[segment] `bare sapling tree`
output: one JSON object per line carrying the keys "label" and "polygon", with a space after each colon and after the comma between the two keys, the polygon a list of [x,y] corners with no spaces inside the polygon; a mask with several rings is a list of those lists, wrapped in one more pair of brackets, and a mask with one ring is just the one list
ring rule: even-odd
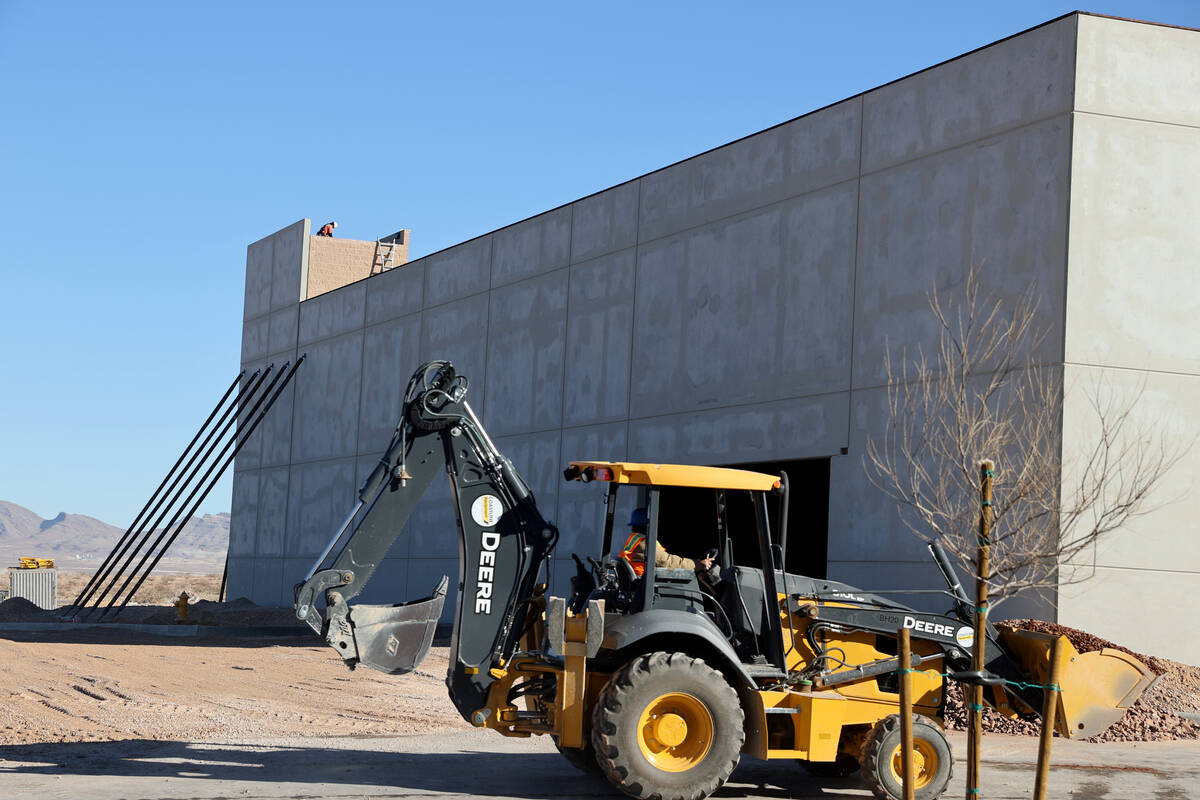
{"label": "bare sapling tree", "polygon": [[996,461],[987,583],[993,604],[1028,589],[1044,589],[1088,579],[1093,570],[1064,568],[1089,561],[1095,544],[1133,518],[1150,510],[1153,488],[1184,453],[1164,433],[1150,434],[1133,413],[1142,392],[1127,398],[1099,379],[1086,391],[1090,409],[1087,445],[1077,452],[1063,453],[1064,370],[1061,363],[1046,362],[1045,346],[1050,328],[1039,320],[1036,286],[1007,302],[983,290],[981,269],[971,265],[952,302],[935,290],[928,295],[928,306],[939,328],[935,352],[902,353],[899,366],[886,358],[889,421],[882,437],[868,441],[865,465],[871,481],[898,502],[906,528],[925,542],[940,540],[949,553],[977,573],[980,460]]}

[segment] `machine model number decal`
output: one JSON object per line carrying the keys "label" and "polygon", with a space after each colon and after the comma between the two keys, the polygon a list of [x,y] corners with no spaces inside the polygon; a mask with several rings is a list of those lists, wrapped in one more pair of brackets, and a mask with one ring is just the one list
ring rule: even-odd
{"label": "machine model number decal", "polygon": [[476,614],[491,614],[492,607],[493,586],[496,552],[500,543],[500,533],[493,531],[483,531],[481,537],[481,548],[479,559],[477,575],[477,584],[474,609]]}
{"label": "machine model number decal", "polygon": [[903,627],[920,633],[924,633],[947,637],[947,638],[955,636],[955,631],[953,626],[930,622],[923,620],[916,619],[910,616],[905,616],[903,620]]}
{"label": "machine model number decal", "polygon": [[504,508],[500,500],[496,495],[484,494],[477,498],[473,503],[471,509],[472,518],[480,527],[494,527],[504,512]]}
{"label": "machine model number decal", "polygon": [[955,635],[955,638],[959,645],[965,649],[973,648],[974,642],[974,630],[970,627],[965,626],[959,628]]}

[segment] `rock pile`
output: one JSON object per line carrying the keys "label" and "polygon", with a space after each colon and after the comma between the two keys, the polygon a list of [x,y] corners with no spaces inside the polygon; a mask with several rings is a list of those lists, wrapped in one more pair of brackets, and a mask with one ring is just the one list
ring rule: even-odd
{"label": "rock pile", "polygon": [[[1181,712],[1195,712],[1200,709],[1200,668],[1157,657],[1143,655],[1083,631],[1039,620],[1006,620],[1002,624],[1022,629],[1065,636],[1081,654],[1107,648],[1117,649],[1136,657],[1160,678],[1126,713],[1124,718],[1092,741],[1164,741],[1182,739],[1200,739],[1200,725],[1177,716]],[[987,707],[983,719],[983,731],[1020,735],[1039,736],[1041,723],[1008,719]],[[966,728],[967,718],[961,687],[957,684],[948,683],[945,720],[948,727],[961,730]]]}

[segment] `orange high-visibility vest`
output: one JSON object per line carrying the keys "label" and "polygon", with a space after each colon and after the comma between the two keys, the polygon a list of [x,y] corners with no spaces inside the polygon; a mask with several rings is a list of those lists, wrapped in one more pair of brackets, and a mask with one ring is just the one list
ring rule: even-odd
{"label": "orange high-visibility vest", "polygon": [[640,577],[644,575],[645,568],[644,555],[644,549],[641,557],[636,556],[634,551],[640,543],[644,542],[646,538],[644,533],[634,532],[628,538],[619,556],[629,563],[636,575]]}

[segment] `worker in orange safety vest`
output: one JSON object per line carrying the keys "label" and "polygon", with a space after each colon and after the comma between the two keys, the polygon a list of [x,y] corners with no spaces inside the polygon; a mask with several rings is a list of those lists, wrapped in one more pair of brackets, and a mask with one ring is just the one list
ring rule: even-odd
{"label": "worker in orange safety vest", "polygon": [[[621,558],[627,561],[639,577],[644,575],[645,567],[646,529],[648,522],[647,509],[637,508],[632,512],[629,524],[631,532],[624,545],[620,554]],[[670,554],[662,545],[656,542],[655,564],[657,568],[680,569],[689,569],[699,572],[708,570],[713,564],[713,558],[695,560]]]}

